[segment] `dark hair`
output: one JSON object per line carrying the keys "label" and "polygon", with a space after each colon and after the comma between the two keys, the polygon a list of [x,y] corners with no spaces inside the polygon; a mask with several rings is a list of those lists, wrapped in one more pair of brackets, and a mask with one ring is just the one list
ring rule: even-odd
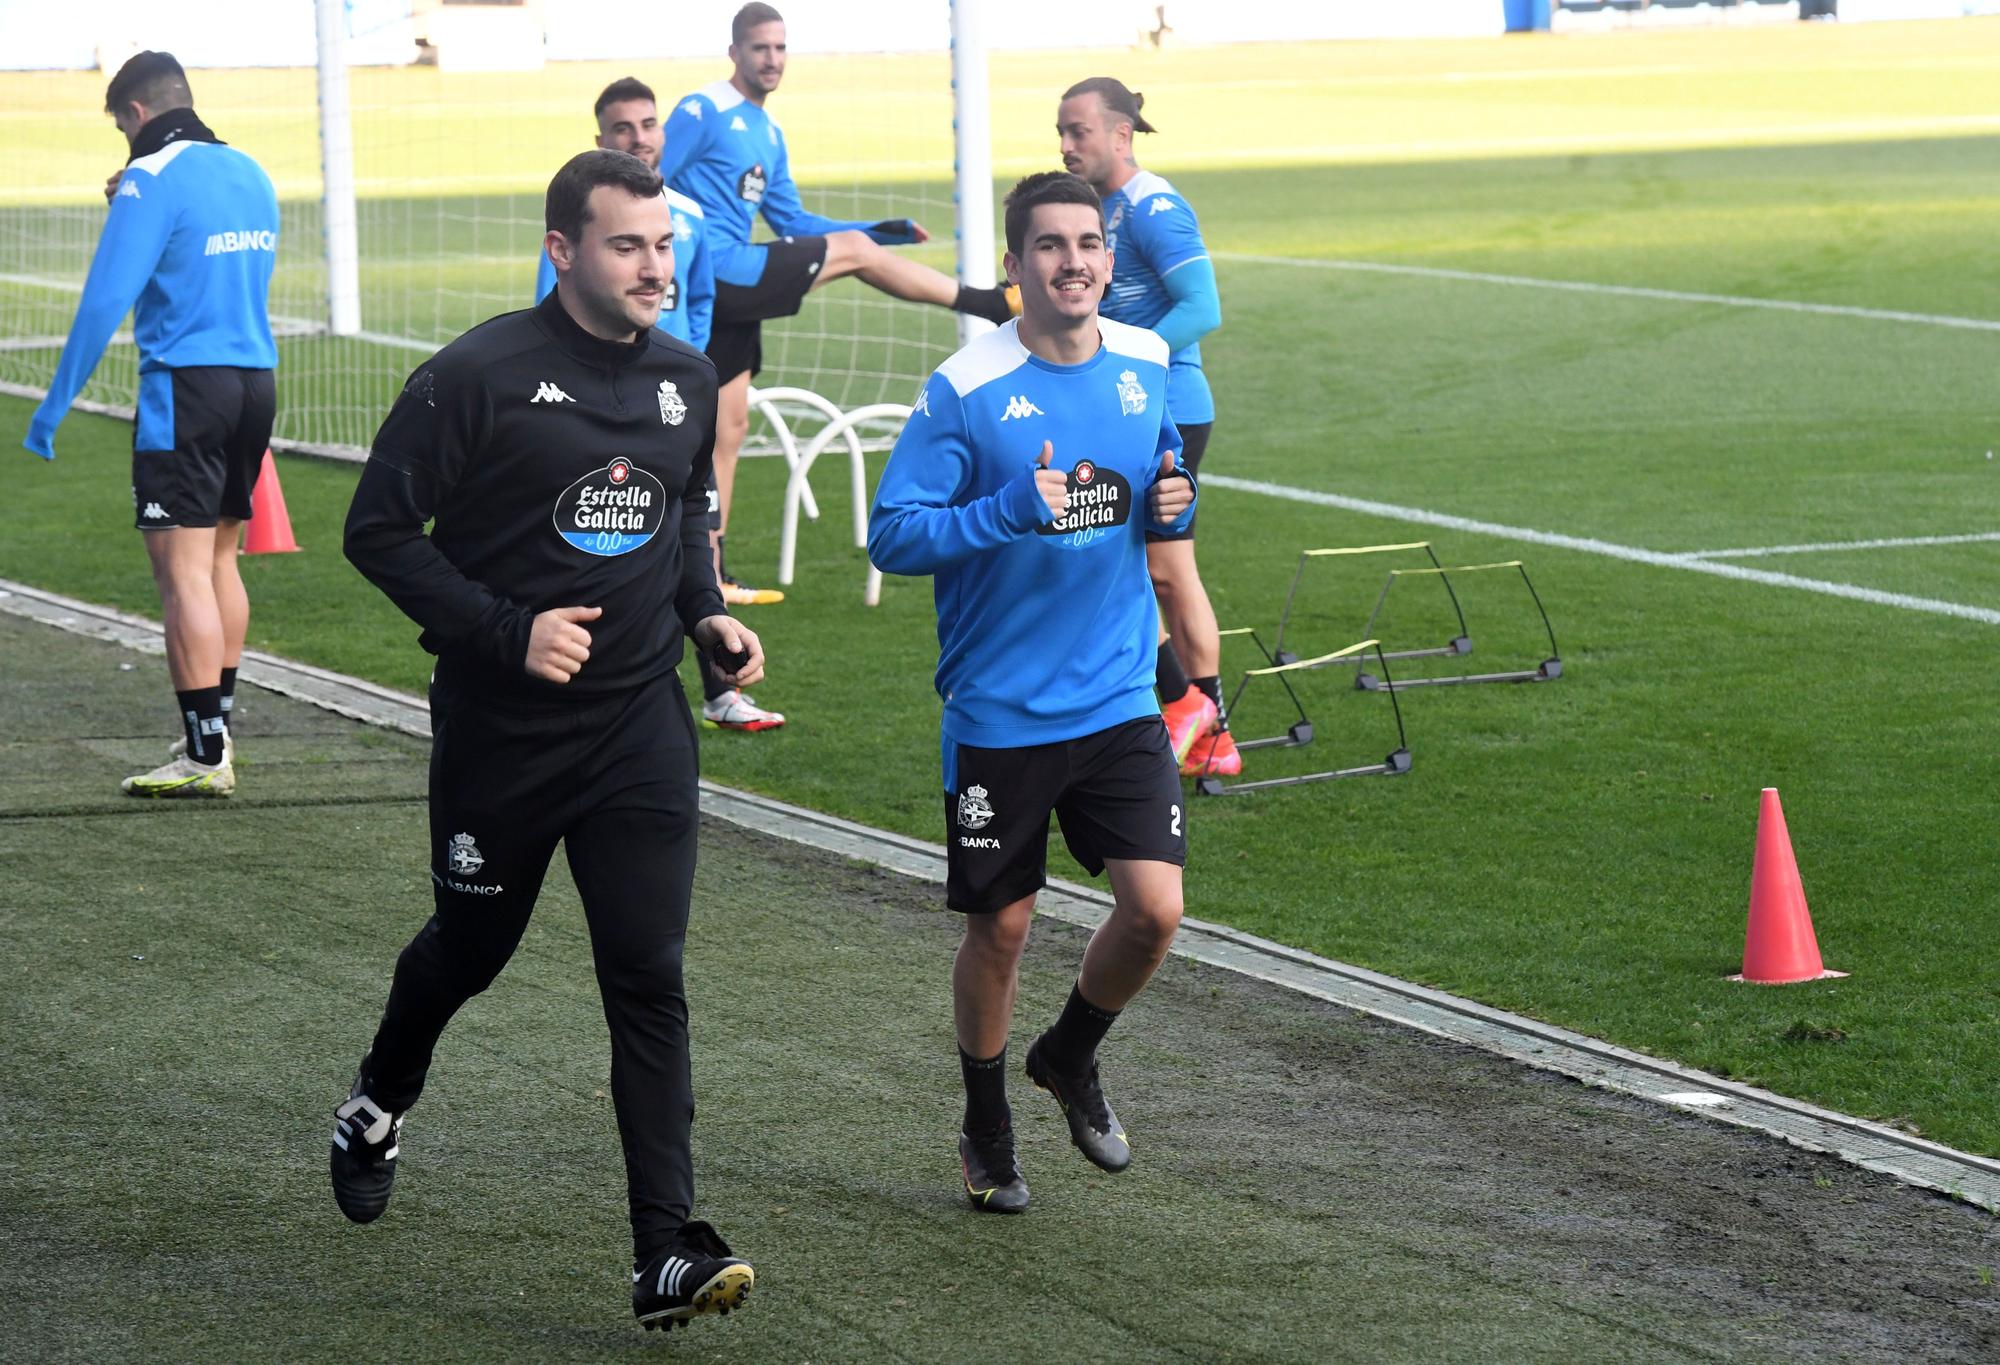
{"label": "dark hair", "polygon": [[1097,94],[1108,111],[1129,122],[1136,133],[1152,133],[1158,130],[1142,116],[1144,96],[1128,89],[1123,83],[1112,77],[1093,77],[1073,85],[1061,96],[1065,100],[1084,94]]}
{"label": "dark hair", "polygon": [[782,15],[772,5],[754,0],[740,8],[731,21],[731,38],[732,46],[741,44],[753,28],[772,22],[783,22]]}
{"label": "dark hair", "polygon": [[622,151],[596,149],[578,154],[565,163],[550,182],[545,201],[545,226],[574,244],[580,241],[589,217],[588,200],[595,187],[615,186],[640,199],[659,197],[664,186],[660,175],[638,158]]}
{"label": "dark hair", "polygon": [[137,102],[146,106],[156,114],[171,109],[192,106],[192,97],[183,67],[170,53],[149,50],[137,53],[122,65],[107,86],[105,108],[108,113],[119,114],[127,103]]}
{"label": "dark hair", "polygon": [[1008,250],[1019,258],[1024,249],[1026,229],[1033,209],[1046,204],[1077,204],[1087,206],[1097,212],[1102,230],[1102,201],[1093,187],[1081,177],[1066,171],[1048,171],[1033,174],[1022,179],[1009,191],[1004,200],[1004,231]]}
{"label": "dark hair", "polygon": [[625,77],[611,83],[598,95],[592,112],[600,121],[606,108],[613,104],[641,100],[657,105],[657,99],[653,90],[635,77]]}

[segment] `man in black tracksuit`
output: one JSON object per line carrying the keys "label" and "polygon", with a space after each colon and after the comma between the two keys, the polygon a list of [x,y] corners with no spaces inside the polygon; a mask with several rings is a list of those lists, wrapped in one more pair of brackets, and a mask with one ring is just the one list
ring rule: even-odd
{"label": "man in black tracksuit", "polygon": [[546,245],[560,283],[536,308],[491,319],[450,344],[413,374],[377,436],[348,516],[345,546],[349,559],[415,621],[437,662],[430,693],[434,738],[429,790],[435,913],[401,954],[381,1023],[347,1100],[337,1108],[331,1163],[335,1196],[350,1220],[369,1223],[387,1207],[403,1116],[421,1092],[436,1042],[456,1010],[493,981],[519,942],[557,842],[562,840],[585,909],[612,1046],[612,1088],[627,1167],[634,1248],[633,1310],[649,1328],[740,1305],[754,1278],[707,1223],[692,1222],[691,1089],[682,953],[692,885],[698,817],[696,732],[675,671],[689,635],[739,687],[757,682],[764,662],[756,636],[726,616],[707,548],[707,483],[715,433],[717,377],[706,356],[652,328],[672,269],[671,220],[657,174],[626,153],[598,150],[573,158],[549,186]]}

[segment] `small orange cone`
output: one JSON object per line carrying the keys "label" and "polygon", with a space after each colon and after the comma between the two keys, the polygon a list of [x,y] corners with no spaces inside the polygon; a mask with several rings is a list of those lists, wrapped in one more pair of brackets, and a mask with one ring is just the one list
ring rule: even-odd
{"label": "small orange cone", "polygon": [[271,452],[267,448],[252,494],[252,515],[245,528],[244,554],[295,552],[301,548],[294,539],[286,505]]}
{"label": "small orange cone", "polygon": [[1761,984],[1781,984],[1847,976],[1823,967],[1777,789],[1765,788],[1762,792],[1742,973],[1728,979]]}

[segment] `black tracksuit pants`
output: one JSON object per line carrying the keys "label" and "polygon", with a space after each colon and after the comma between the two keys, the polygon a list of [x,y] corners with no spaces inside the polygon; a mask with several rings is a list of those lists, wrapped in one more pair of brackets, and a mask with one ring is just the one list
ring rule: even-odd
{"label": "black tracksuit pants", "polygon": [[693,1193],[690,1141],[693,1106],[682,962],[699,826],[696,741],[690,710],[677,679],[670,675],[628,693],[580,705],[528,709],[431,690],[434,745],[429,776],[435,912],[398,958],[388,1003],[363,1070],[366,1092],[388,1110],[403,1111],[419,1098],[437,1041],[455,1011],[494,981],[522,937],[555,846],[561,840],[584,907],[612,1049],[611,1086],[627,1168],[633,1236],[639,1262],[666,1246],[690,1215]]}

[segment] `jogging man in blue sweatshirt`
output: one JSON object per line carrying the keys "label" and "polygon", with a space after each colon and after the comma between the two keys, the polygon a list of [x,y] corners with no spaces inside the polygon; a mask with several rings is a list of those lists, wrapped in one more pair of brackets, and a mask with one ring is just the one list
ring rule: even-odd
{"label": "jogging man in blue sweatshirt", "polygon": [[1092,938],[1067,1005],[1027,1051],[1026,1075],[1057,1099],[1083,1155],[1108,1172],[1130,1164],[1130,1145],[1099,1084],[1096,1046],[1163,959],[1181,918],[1186,836],[1178,767],[1153,694],[1158,615],[1147,567],[1146,532],[1183,529],[1193,518],[1195,488],[1179,458],[1182,440],[1166,410],[1169,348],[1155,333],[1102,318],[1098,309],[1113,268],[1098,194],[1079,176],[1054,171],[1022,179],[1005,200],[1006,274],[1021,289],[1022,317],[960,349],[927,382],[888,463],[870,515],[869,556],[885,572],[933,576],[938,617],[944,804],[949,854],[947,904],[967,917],[953,972],[956,1029],[967,1099],[960,1149],[967,1197],[981,1211],[1022,1212],[1029,1194],[1018,1167],[1005,1082],[1005,1054],[1022,953],[1044,871],[1050,813],[1057,815],[1069,850],[1092,875],[1108,871],[1116,907]]}
{"label": "jogging man in blue sweatshirt", "polygon": [[233,747],[226,725],[248,622],[248,601],[236,563],[237,538],[274,424],[276,351],[266,309],[280,226],[274,187],[256,161],[219,141],[195,114],[184,70],[171,54],[147,51],[124,63],[107,88],[106,109],[130,145],[130,161],[109,192],[110,209],[69,336],[24,443],[29,450],[53,460],[55,432],[129,310],[141,361],[131,474],[135,512],[162,601],[167,659],[184,731],[165,765],[122,782],[127,794],[154,797],[221,797],[234,790]]}

